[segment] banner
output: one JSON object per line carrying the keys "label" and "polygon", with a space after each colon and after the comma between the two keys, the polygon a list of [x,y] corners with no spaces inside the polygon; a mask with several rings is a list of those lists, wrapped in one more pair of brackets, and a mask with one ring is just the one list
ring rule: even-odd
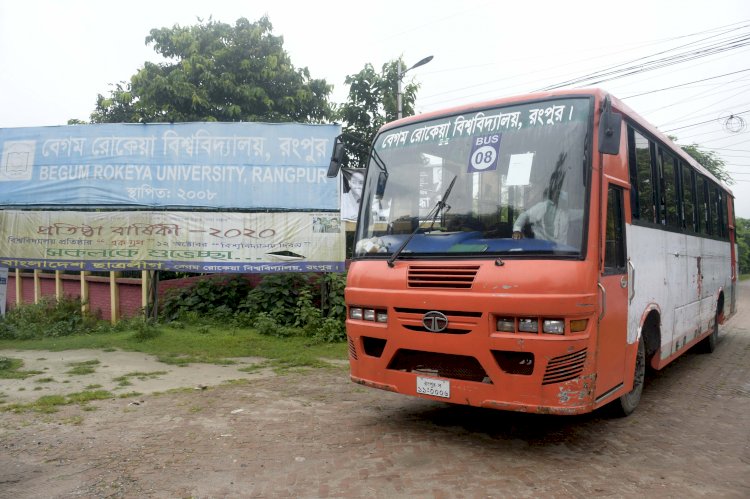
{"label": "banner", "polygon": [[324,212],[228,213],[121,211],[101,212],[1,211],[0,222],[4,228],[0,248],[0,267],[83,271],[166,270],[199,273],[337,272],[345,271],[345,238],[338,213]]}
{"label": "banner", "polygon": [[342,185],[341,204],[341,216],[343,220],[356,221],[358,216],[359,208],[363,190],[364,180],[364,169],[348,168],[341,168]]}
{"label": "banner", "polygon": [[122,206],[225,209],[339,210],[338,180],[326,177],[335,137],[340,133],[340,125],[244,123],[159,123],[155,124],[108,124],[0,129],[0,206]]}

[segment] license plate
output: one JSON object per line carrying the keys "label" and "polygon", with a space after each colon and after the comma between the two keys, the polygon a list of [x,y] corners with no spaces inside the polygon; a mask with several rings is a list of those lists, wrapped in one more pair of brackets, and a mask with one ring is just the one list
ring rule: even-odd
{"label": "license plate", "polygon": [[450,381],[432,378],[417,377],[417,393],[422,394],[445,398],[450,398]]}

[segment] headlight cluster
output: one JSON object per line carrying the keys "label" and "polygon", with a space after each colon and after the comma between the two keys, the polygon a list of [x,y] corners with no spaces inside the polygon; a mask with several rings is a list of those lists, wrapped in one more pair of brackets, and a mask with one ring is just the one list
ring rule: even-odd
{"label": "headlight cluster", "polygon": [[[541,332],[549,334],[563,335],[566,331],[566,324],[564,319],[515,318],[511,317],[501,317],[496,319],[496,331],[512,333],[518,332],[529,333],[537,333]],[[588,319],[579,319],[569,321],[569,333],[575,333],[585,331],[588,323]]]}
{"label": "headlight cluster", "polygon": [[387,311],[382,309],[367,308],[361,307],[349,307],[349,318],[355,320],[361,320],[382,323],[386,323],[388,319]]}

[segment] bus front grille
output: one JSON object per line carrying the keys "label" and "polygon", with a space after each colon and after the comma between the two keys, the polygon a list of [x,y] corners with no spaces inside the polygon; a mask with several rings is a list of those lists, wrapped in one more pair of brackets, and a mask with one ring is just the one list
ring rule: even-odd
{"label": "bus front grille", "polygon": [[492,383],[481,365],[474,357],[450,354],[445,354],[404,349],[399,349],[388,365],[388,369],[460,380],[477,382]]}
{"label": "bus front grille", "polygon": [[551,359],[547,366],[542,383],[543,385],[564,382],[576,378],[583,371],[586,358],[587,351],[585,348],[576,352]]}
{"label": "bus front grille", "polygon": [[[446,329],[435,334],[469,334],[481,324],[482,312],[439,310],[448,318],[448,325]],[[426,309],[419,309],[399,307],[394,307],[394,319],[405,329],[417,332],[432,333],[427,330],[422,321],[425,315],[434,310]]]}
{"label": "bus front grille", "polygon": [[421,265],[410,265],[408,271],[408,286],[412,288],[437,288],[466,289],[471,288],[475,277],[479,269],[479,265],[465,266]]}

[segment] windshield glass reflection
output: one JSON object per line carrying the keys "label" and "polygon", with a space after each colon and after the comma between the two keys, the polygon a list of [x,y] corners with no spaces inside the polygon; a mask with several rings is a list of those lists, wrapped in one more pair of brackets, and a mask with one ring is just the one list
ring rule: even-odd
{"label": "windshield glass reflection", "polygon": [[[363,204],[355,244],[355,256],[391,257],[397,250],[399,258],[427,255],[461,256],[525,254],[554,255],[579,255],[583,246],[588,169],[586,155],[591,106],[589,98],[571,98],[492,109],[461,115],[449,116],[386,131],[377,137],[374,147],[380,166],[374,162],[370,165],[362,199]],[[387,167],[387,179],[377,173]],[[443,200],[451,182],[450,197]]]}

